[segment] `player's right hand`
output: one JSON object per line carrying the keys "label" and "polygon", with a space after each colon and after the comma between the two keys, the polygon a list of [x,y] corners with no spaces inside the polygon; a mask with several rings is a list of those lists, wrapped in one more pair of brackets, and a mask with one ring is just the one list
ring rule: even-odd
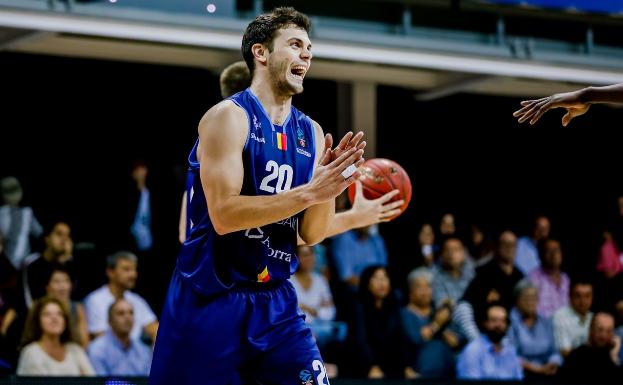
{"label": "player's right hand", "polygon": [[360,174],[357,172],[345,179],[342,173],[349,165],[354,165],[358,168],[364,161],[363,156],[364,150],[356,147],[351,147],[334,160],[326,163],[326,158],[331,156],[330,149],[326,150],[321,161],[315,170],[314,175],[308,186],[309,191],[311,192],[314,203],[321,203],[333,199],[348,187]]}
{"label": "player's right hand", "polygon": [[530,119],[529,124],[534,124],[541,118],[543,114],[551,109],[558,108],[565,108],[567,112],[562,119],[562,125],[566,127],[573,118],[585,114],[588,110],[591,104],[583,103],[581,90],[571,92],[555,94],[544,98],[532,100],[521,101],[522,108],[514,112],[513,116],[517,118],[520,124]]}

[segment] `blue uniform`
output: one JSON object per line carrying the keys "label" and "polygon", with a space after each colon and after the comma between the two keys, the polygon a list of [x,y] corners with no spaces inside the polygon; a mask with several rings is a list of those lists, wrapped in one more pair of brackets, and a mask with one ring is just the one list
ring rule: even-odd
{"label": "blue uniform", "polygon": [[[196,156],[196,144],[189,157],[190,166],[187,185],[187,239],[182,247],[166,300],[157,337],[150,378],[151,385],[221,385],[245,383],[308,385],[327,385],[326,372],[311,332],[305,324],[303,315],[298,309],[295,291],[287,279],[296,269],[298,262],[295,252],[299,214],[273,224],[223,235],[217,235],[210,219],[199,176],[199,166]],[[243,152],[244,176],[241,195],[270,195],[279,193],[309,182],[312,176],[315,159],[315,131],[311,119],[293,107],[283,126],[273,125],[268,115],[255,95],[248,89],[231,97],[232,101],[247,113],[249,130]]]}

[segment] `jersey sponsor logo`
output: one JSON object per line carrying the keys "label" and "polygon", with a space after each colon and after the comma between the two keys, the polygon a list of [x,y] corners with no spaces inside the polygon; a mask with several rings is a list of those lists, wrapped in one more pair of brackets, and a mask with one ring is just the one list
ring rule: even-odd
{"label": "jersey sponsor logo", "polygon": [[250,137],[251,139],[256,141],[260,143],[265,143],[265,138],[261,137],[259,137],[252,132],[250,135]]}
{"label": "jersey sponsor logo", "polygon": [[260,123],[255,115],[253,115],[253,123],[254,127],[256,130],[260,130],[261,128],[261,123]]}
{"label": "jersey sponsor logo", "polygon": [[311,158],[311,153],[310,153],[307,151],[297,147],[296,150],[297,153],[305,156]]}
{"label": "jersey sponsor logo", "polygon": [[[270,244],[270,236],[265,234],[261,228],[254,228],[245,230],[245,236],[250,239],[256,239],[264,245],[267,249],[267,256],[270,257],[287,262],[291,262],[292,258],[292,254],[281,250],[272,248]],[[293,218],[289,218],[285,220],[278,222],[278,224],[292,227],[292,226],[296,227],[298,222],[298,218],[291,219]]]}
{"label": "jersey sponsor logo", "polygon": [[312,385],[313,383],[313,378],[312,373],[308,370],[304,369],[306,370],[302,370],[299,374],[299,378],[301,381],[301,385]]}
{"label": "jersey sponsor logo", "polygon": [[268,273],[268,268],[267,266],[263,269],[264,270],[257,275],[258,281],[258,282],[263,283],[269,282],[271,278],[269,272]]}
{"label": "jersey sponsor logo", "polygon": [[307,145],[305,135],[304,137],[304,133],[300,127],[298,127],[297,130],[297,141],[299,146],[304,148]]}

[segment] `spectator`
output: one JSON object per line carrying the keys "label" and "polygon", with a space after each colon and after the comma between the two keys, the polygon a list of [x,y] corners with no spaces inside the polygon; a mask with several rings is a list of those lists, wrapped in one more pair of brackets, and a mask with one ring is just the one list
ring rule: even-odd
{"label": "spectator", "polygon": [[561,268],[563,257],[560,242],[553,239],[548,239],[543,241],[539,245],[539,253],[541,266],[535,269],[529,274],[529,278],[538,288],[539,294],[538,313],[545,317],[550,317],[560,308],[568,304],[570,280],[566,273],[562,272]]}
{"label": "spectator", "polygon": [[106,333],[100,336],[92,342],[88,349],[88,354],[98,376],[149,376],[152,354],[151,349],[139,340],[132,338],[130,334],[133,328],[134,320],[134,313],[132,305],[123,298],[118,298],[110,305],[108,311],[108,320],[110,328]]}
{"label": "spectator", "polygon": [[405,258],[400,258],[392,263],[390,261],[390,267],[393,267],[392,271],[395,275],[392,279],[396,287],[401,293],[406,294],[409,292],[407,281],[408,274],[415,269],[423,266],[427,268],[433,267],[435,262],[438,251],[438,247],[435,243],[435,236],[433,227],[430,223],[426,223],[421,226],[418,235],[418,243]]}
{"label": "spectator", "polygon": [[388,258],[387,252],[383,238],[377,233],[371,233],[369,226],[339,234],[333,238],[332,247],[332,253],[334,257],[338,274],[340,279],[348,284],[352,290],[356,290],[359,285],[360,277],[363,270],[368,267],[374,265],[381,265],[386,266]]}
{"label": "spectator", "polygon": [[0,374],[3,373],[2,367],[7,369],[14,368],[17,361],[17,349],[21,332],[20,327],[23,322],[20,322],[24,312],[24,307],[21,295],[21,289],[18,285],[18,273],[10,262],[4,251],[4,238],[0,232]]}
{"label": "spectator", "polygon": [[39,238],[44,231],[34,215],[32,208],[28,207],[20,207],[20,203],[22,199],[23,193],[20,182],[14,177],[5,177],[0,182],[0,192],[2,195],[4,205],[0,207],[0,233],[4,234],[5,238],[5,253],[11,263],[15,269],[20,270],[24,263],[25,259],[30,253],[30,243],[32,238]]}
{"label": "spectator", "polygon": [[468,344],[458,358],[457,367],[457,378],[475,380],[523,380],[523,373],[520,361],[513,345],[505,338],[508,328],[507,312],[504,306],[492,303],[486,311],[486,317],[483,325],[484,329],[484,334]]}
{"label": "spectator", "polygon": [[607,313],[600,312],[595,315],[591,322],[588,342],[576,348],[569,354],[560,370],[560,379],[567,383],[582,383],[589,384],[620,383],[623,376],[623,369],[619,365],[619,352],[621,345],[621,338],[614,335],[614,320],[613,316]]}
{"label": "spectator", "polygon": [[346,325],[341,322],[334,322],[336,311],[333,301],[328,282],[324,276],[314,271],[315,267],[315,253],[313,248],[309,246],[299,246],[297,253],[299,260],[299,265],[297,270],[290,280],[296,292],[299,306],[306,316],[306,321],[310,327],[317,341],[318,345],[322,351],[325,346],[332,341],[343,341],[346,336]]}
{"label": "spectator", "polygon": [[608,226],[608,230],[604,234],[604,241],[600,249],[596,269],[603,274],[606,278],[610,278],[623,271],[623,255],[621,251],[623,248],[623,196],[619,196],[617,199],[617,213],[611,224]]}
{"label": "spectator", "polygon": [[442,216],[439,227],[440,243],[443,243],[444,240],[449,237],[455,237],[457,232],[457,228],[454,214],[447,213]]}
{"label": "spectator", "polygon": [[527,379],[544,379],[555,374],[562,361],[561,357],[555,344],[553,325],[551,319],[544,317],[537,312],[537,304],[539,300],[539,289],[530,280],[524,279],[518,283],[515,289],[516,307],[511,310],[510,317],[511,322],[509,334],[510,338],[513,343],[522,362],[522,366]]}
{"label": "spectator", "polygon": [[133,253],[122,251],[109,256],[107,260],[107,267],[106,272],[109,282],[88,295],[84,301],[87,316],[88,330],[92,338],[104,334],[109,328],[107,310],[116,299],[124,298],[133,306],[135,321],[131,334],[131,338],[138,339],[143,336],[154,342],[158,325],[157,318],[145,300],[137,294],[131,291],[134,287],[137,279],[137,258]]}
{"label": "spectator", "polygon": [[574,349],[587,341],[589,329],[593,314],[590,310],[592,305],[593,295],[593,287],[590,282],[579,280],[572,283],[570,287],[570,303],[557,311],[553,316],[554,334],[557,348],[564,358]]}
{"label": "spectator", "polygon": [[515,285],[523,278],[523,274],[514,266],[514,262],[517,237],[510,231],[503,231],[499,237],[498,249],[493,259],[488,263],[476,269],[476,275],[466,290],[463,298],[472,305],[475,315],[477,323],[482,324],[483,317],[486,315],[484,311],[487,307],[489,303],[497,302],[503,306],[508,312],[514,303],[514,298],[513,293]]}
{"label": "spectator", "polygon": [[135,185],[135,198],[132,223],[130,227],[130,233],[132,236],[134,247],[138,252],[148,251],[153,247],[153,236],[151,224],[152,210],[150,191],[146,183],[149,170],[146,164],[141,161],[137,161],[133,167],[131,175]]}
{"label": "spectator", "polygon": [[402,320],[409,346],[408,351],[412,368],[423,377],[432,378],[452,377],[454,370],[455,361],[452,349],[459,346],[459,337],[447,327],[450,320],[451,310],[449,306],[443,306],[437,309],[433,308],[433,301],[434,293],[432,285],[432,273],[424,268],[418,268],[410,273],[408,278],[409,286],[409,304],[401,310]]}
{"label": "spectator", "polygon": [[476,267],[478,267],[490,261],[493,257],[493,246],[490,238],[481,227],[474,225],[470,225],[469,236],[467,247],[469,254],[474,262]]}
{"label": "spectator", "polygon": [[528,275],[533,270],[539,267],[540,263],[537,245],[539,241],[549,238],[551,226],[549,219],[545,216],[541,215],[535,219],[533,228],[530,236],[524,236],[518,239],[515,263],[517,267],[524,275]]}
{"label": "spectator", "polygon": [[445,239],[442,248],[440,264],[433,267],[433,298],[435,306],[439,308],[444,304],[454,307],[463,296],[463,294],[474,277],[475,273],[473,263],[466,255],[465,249],[460,239],[452,237]]}
{"label": "spectator", "polygon": [[389,276],[384,267],[380,265],[374,265],[366,268],[361,274],[360,289],[360,300],[352,330],[356,345],[356,353],[360,355],[357,367],[365,368],[368,379],[386,378],[415,378],[417,375],[409,365],[404,334],[401,322],[400,308],[397,299],[392,291]]}
{"label": "spectator", "polygon": [[84,308],[81,303],[71,300],[72,286],[72,281],[69,272],[61,266],[55,266],[47,282],[46,291],[48,297],[54,298],[62,302],[65,307],[69,312],[69,328],[76,342],[84,348],[86,348],[89,342],[86,317]]}
{"label": "spectator", "polygon": [[56,299],[44,297],[36,302],[30,312],[24,332],[24,347],[21,353],[16,374],[23,376],[87,376],[96,375],[83,349],[74,342],[69,327],[69,315],[62,302]]}
{"label": "spectator", "polygon": [[54,224],[44,238],[45,242],[45,248],[43,253],[34,253],[27,257],[26,264],[24,271],[24,296],[28,307],[32,306],[34,300],[40,298],[46,294],[46,286],[51,273],[55,266],[62,265],[71,272],[73,269],[73,241],[71,237],[71,229],[67,223],[61,221]]}

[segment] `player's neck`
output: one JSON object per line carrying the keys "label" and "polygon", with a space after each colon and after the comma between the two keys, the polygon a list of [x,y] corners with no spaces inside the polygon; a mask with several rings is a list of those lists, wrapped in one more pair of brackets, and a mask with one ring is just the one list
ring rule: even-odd
{"label": "player's neck", "polygon": [[273,124],[282,125],[290,113],[292,99],[291,95],[285,95],[275,89],[275,86],[265,79],[258,77],[256,80],[255,77],[251,86],[251,90],[257,98],[268,115]]}

